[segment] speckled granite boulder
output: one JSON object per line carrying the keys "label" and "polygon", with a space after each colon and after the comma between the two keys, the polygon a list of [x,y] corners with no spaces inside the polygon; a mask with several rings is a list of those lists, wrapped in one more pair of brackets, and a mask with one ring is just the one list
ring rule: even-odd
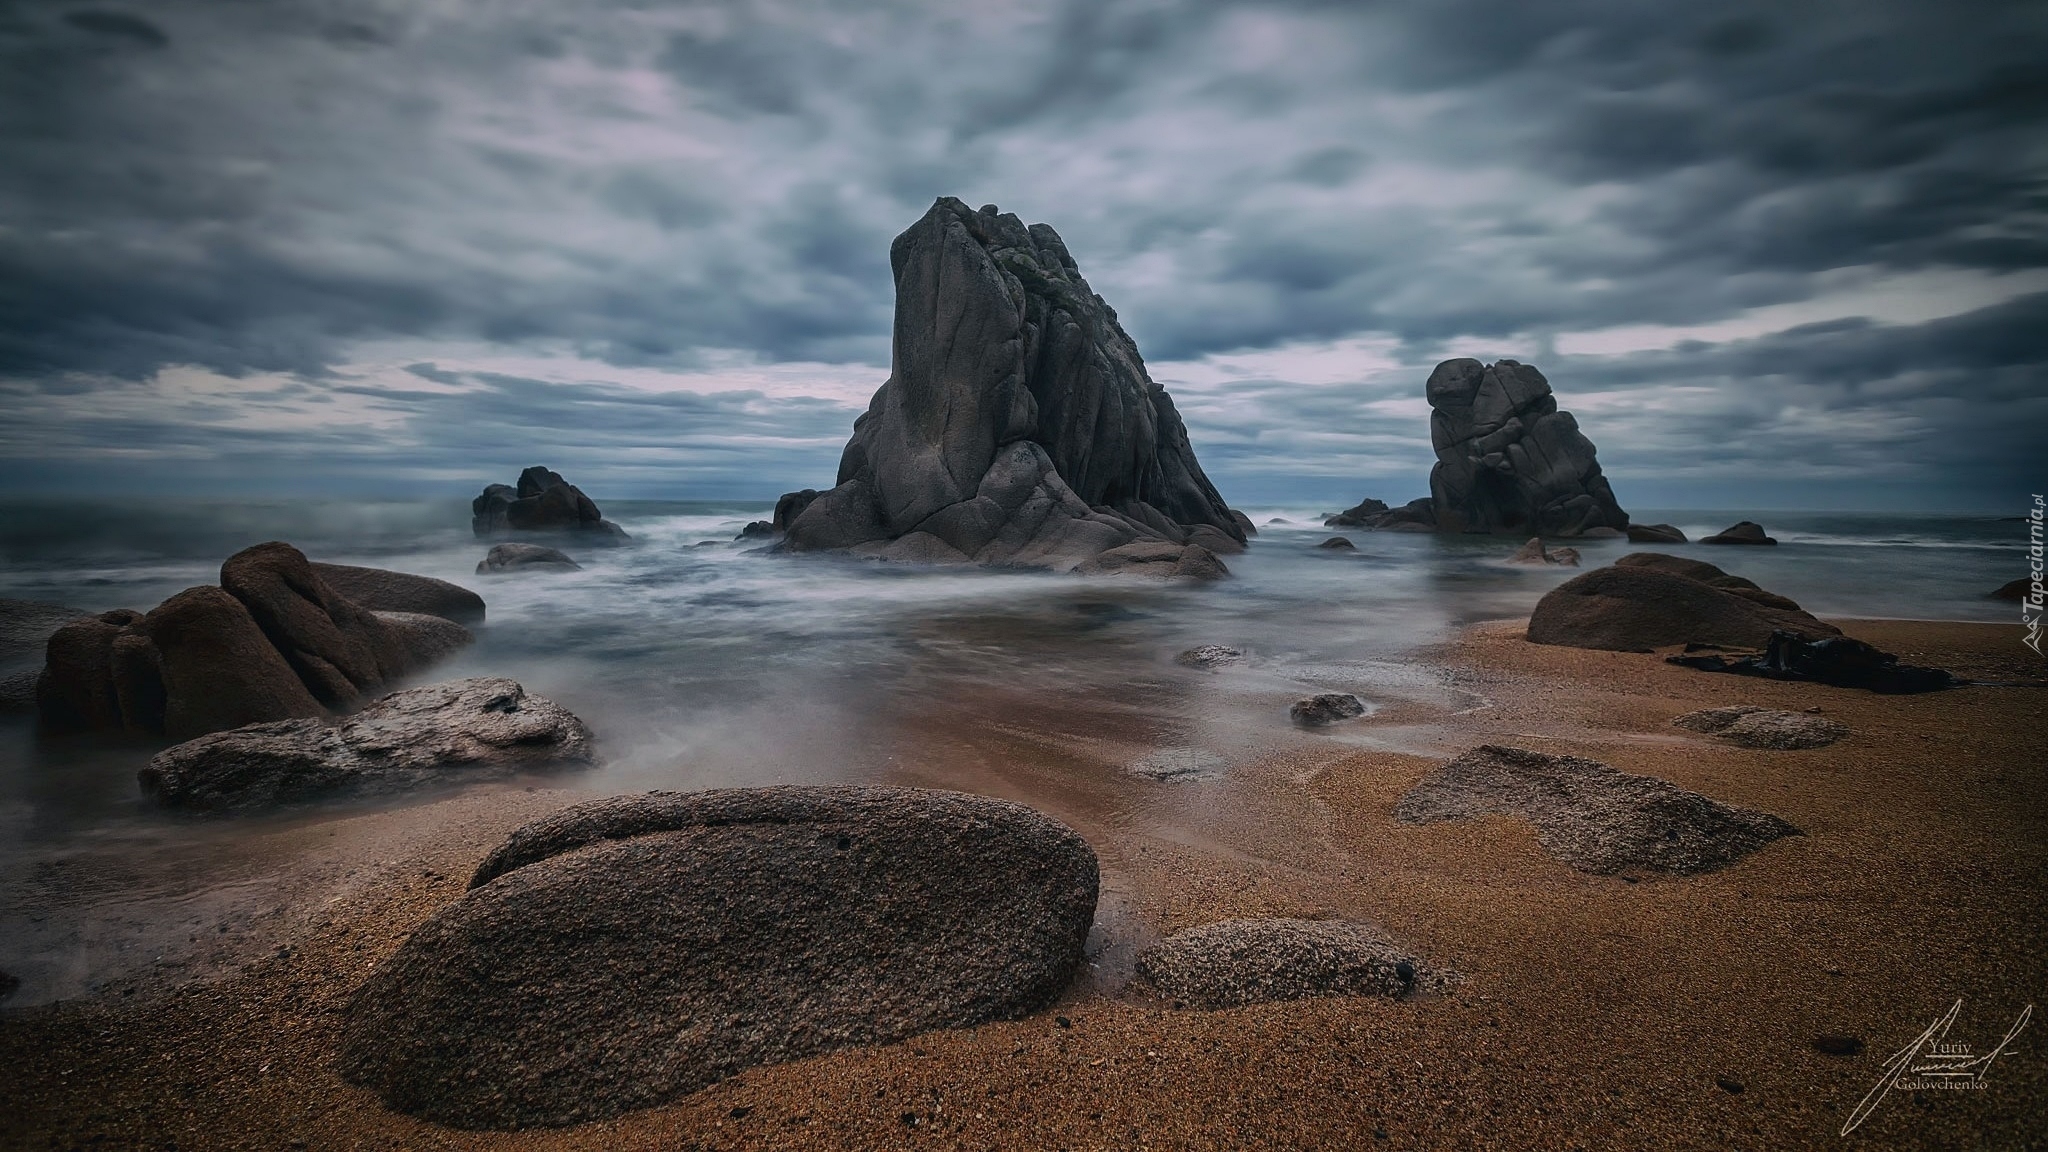
{"label": "speckled granite boulder", "polygon": [[1715,736],[1746,747],[1773,750],[1796,750],[1827,746],[1848,735],[1849,729],[1843,724],[1814,715],[1775,710],[1748,704],[1694,711],[1673,719],[1674,726]]}

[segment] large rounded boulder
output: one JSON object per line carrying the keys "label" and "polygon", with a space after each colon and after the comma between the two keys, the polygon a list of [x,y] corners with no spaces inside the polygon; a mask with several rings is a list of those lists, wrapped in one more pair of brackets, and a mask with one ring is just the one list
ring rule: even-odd
{"label": "large rounded boulder", "polygon": [[1048,1003],[1067,984],[1080,960],[1097,899],[1097,859],[1080,835],[1034,810],[1003,801],[942,791],[849,786],[789,787],[620,797],[575,806],[518,830],[481,865],[466,896],[428,920],[370,978],[349,1006],[340,1066],[395,1109],[466,1129],[561,1125],[609,1117],[688,1093],[749,1067],[1019,1015]]}
{"label": "large rounded boulder", "polygon": [[1775,631],[1789,632],[1807,640],[1839,635],[1839,630],[1806,613],[1794,602],[1702,562],[1644,552],[1569,580],[1542,597],[1531,614],[1526,639],[1541,644],[1624,651],[1646,651],[1666,646],[1695,643],[1732,647],[1763,647]]}

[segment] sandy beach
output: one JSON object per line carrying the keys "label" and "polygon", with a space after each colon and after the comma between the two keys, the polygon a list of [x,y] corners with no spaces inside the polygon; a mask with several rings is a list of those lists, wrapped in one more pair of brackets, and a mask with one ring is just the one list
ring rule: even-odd
{"label": "sandy beach", "polygon": [[[1221,771],[1161,782],[1122,769],[1131,745],[1173,743],[1149,727],[1148,695],[1175,689],[1137,674],[1129,694],[1068,699],[980,691],[877,726],[892,747],[881,782],[957,788],[1025,801],[1074,826],[1100,855],[1104,890],[1086,976],[1055,1006],[1025,1019],[753,1070],[668,1105],[569,1130],[460,1132],[393,1113],[333,1071],[339,1024],[351,991],[420,921],[459,896],[476,862],[512,827],[585,795],[522,783],[381,810],[327,812],[241,835],[229,823],[179,856],[124,862],[108,849],[50,863],[32,896],[53,911],[137,890],[188,912],[190,931],[126,965],[98,994],[0,1013],[0,1061],[9,1082],[0,1145],[24,1148],[1546,1148],[2029,1147],[2048,1102],[2038,1026],[2023,1033],[1975,1091],[1893,1091],[1846,1142],[1836,1135],[1893,1054],[1961,999],[1954,1036],[1985,1051],[2048,986],[2048,925],[2037,911],[2048,886],[2048,690],[1982,686],[1908,697],[1696,673],[1649,655],[1534,646],[1513,621],[1477,625],[1414,661],[1438,687],[1355,721],[1248,752]],[[1580,873],[1544,852],[1525,821],[1503,818],[1409,826],[1391,816],[1399,797],[1447,758],[1486,742],[1581,756],[1784,818],[1802,830],[1723,870],[1690,877]],[[1135,950],[1173,930],[1235,917],[1274,915],[1362,919],[1462,980],[1443,994],[1403,999],[1315,999],[1215,1011],[1180,1010],[1127,984]],[[2009,625],[1840,620],[1849,635],[1978,680],[2041,680],[2043,670]],[[1805,751],[1747,750],[1671,726],[1676,714],[1741,703],[1820,713],[1851,730],[1839,744]],[[1818,1036],[1857,1037],[1861,1053],[1832,1056],[1814,1046]]]}

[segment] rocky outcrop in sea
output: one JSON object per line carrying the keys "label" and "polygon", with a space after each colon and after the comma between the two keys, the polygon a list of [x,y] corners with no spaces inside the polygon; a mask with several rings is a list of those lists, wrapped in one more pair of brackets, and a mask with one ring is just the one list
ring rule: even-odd
{"label": "rocky outcrop in sea", "polygon": [[542,466],[527,467],[520,475],[516,485],[489,484],[472,503],[472,529],[477,537],[547,533],[575,533],[583,544],[610,544],[623,542],[630,538],[620,526],[604,518],[595,502],[559,474]]}
{"label": "rocky outcrop in sea", "polygon": [[891,374],[855,425],[832,490],[790,493],[779,502],[773,524],[786,530],[789,551],[841,551],[899,561],[1072,570],[1111,551],[1144,544],[1148,551],[1103,566],[1121,572],[1204,578],[1224,572],[1214,555],[1242,549],[1246,532],[1203,473],[1169,395],[1153,381],[1113,309],[1091,290],[1056,231],[987,206],[977,211],[948,196],[893,242],[890,257],[897,292]]}
{"label": "rocky outcrop in sea", "polygon": [[1440,363],[1428,379],[1425,392],[1432,408],[1431,434],[1438,461],[1431,472],[1431,498],[1438,531],[1554,536],[1621,533],[1629,524],[1595,458],[1595,450],[1570,413],[1559,409],[1547,380],[1535,367],[1506,359],[1489,366],[1475,359],[1461,358]]}

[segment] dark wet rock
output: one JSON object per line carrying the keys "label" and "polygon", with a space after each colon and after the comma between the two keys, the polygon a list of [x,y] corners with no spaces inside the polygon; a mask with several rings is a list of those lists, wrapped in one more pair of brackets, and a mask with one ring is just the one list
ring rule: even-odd
{"label": "dark wet rock", "polygon": [[1275,918],[1235,920],[1199,926],[1175,933],[1142,952],[1136,960],[1136,975],[1163,998],[1203,1009],[1221,1009],[1249,1004],[1331,996],[1403,997],[1419,991],[1437,991],[1456,980],[1452,974],[1432,969],[1371,926],[1348,921]]}
{"label": "dark wet rock", "polygon": [[1141,541],[1107,550],[1078,565],[1073,571],[1086,575],[1134,575],[1160,579],[1188,580],[1200,582],[1221,579],[1230,574],[1221,560],[1199,545],[1178,545],[1163,541]]}
{"label": "dark wet rock", "polygon": [[39,670],[28,669],[11,673],[0,675],[0,713],[13,713],[32,712],[36,710],[36,685],[40,675]]}
{"label": "dark wet rock", "polygon": [[[891,245],[896,304],[891,374],[859,421],[842,457],[836,485],[790,516],[784,547],[790,551],[849,550],[896,560],[887,544],[919,533],[932,538],[909,551],[997,566],[1073,570],[1094,557],[1134,543],[1188,544],[1190,531],[1205,528],[1237,545],[1246,534],[1199,467],[1171,398],[1148,377],[1134,345],[1110,309],[1089,287],[1053,229],[944,197]],[[1093,570],[1120,571],[1129,565],[1113,563]]]}
{"label": "dark wet rock", "polygon": [[330,708],[346,706],[425,663],[414,660],[398,630],[378,619],[373,612],[337,594],[316,574],[307,558],[290,544],[274,541],[242,550],[222,564],[221,588],[243,604],[264,634],[319,701]]}
{"label": "dark wet rock", "polygon": [[629,539],[625,531],[603,517],[595,502],[556,472],[536,465],[523,470],[516,486],[490,484],[472,503],[474,535],[481,537],[510,534],[572,532],[585,544],[615,544]]}
{"label": "dark wet rock", "polygon": [[767,540],[775,538],[779,533],[774,524],[768,521],[755,521],[747,523],[735,538],[737,540]]}
{"label": "dark wet rock", "polygon": [[1865,1041],[1858,1036],[1845,1034],[1824,1034],[1813,1037],[1810,1045],[1817,1051],[1826,1055],[1838,1057],[1854,1057],[1862,1054],[1866,1046]]}
{"label": "dark wet rock", "polygon": [[1218,645],[1203,645],[1180,652],[1174,659],[1176,663],[1186,667],[1210,669],[1236,663],[1242,659],[1243,654],[1239,649]]}
{"label": "dark wet rock", "polygon": [[495,574],[525,571],[561,571],[580,570],[582,566],[560,550],[532,544],[511,543],[494,545],[477,567],[477,574]]}
{"label": "dark wet rock", "polygon": [[408,668],[423,668],[441,662],[474,642],[474,636],[467,628],[443,616],[421,613],[379,611],[372,614],[397,632],[400,644],[407,654]]}
{"label": "dark wet rock", "polygon": [[1229,514],[1247,539],[1257,536],[1257,528],[1246,514],[1233,509]]}
{"label": "dark wet rock", "polygon": [[1545,595],[1533,610],[1526,637],[1534,643],[1624,651],[1646,651],[1670,645],[1699,644],[1759,648],[1776,631],[1790,631],[1812,639],[1839,634],[1839,630],[1814,618],[1791,601],[1766,592],[1709,564],[1651,553],[1633,553],[1609,566],[1573,578]]}
{"label": "dark wet rock", "polygon": [[54,603],[0,598],[0,671],[40,667],[45,658],[45,648],[50,637],[65,624],[94,615],[88,611]]}
{"label": "dark wet rock", "polygon": [[1762,652],[1750,656],[1674,655],[1667,658],[1668,662],[1700,670],[1790,681],[1806,681],[1885,694],[1914,694],[1954,688],[1966,682],[1946,670],[1900,663],[1895,655],[1883,652],[1862,641],[1838,635],[1812,639],[1787,631],[1774,633],[1766,639]]}
{"label": "dark wet rock", "polygon": [[1653,543],[1657,544],[1686,543],[1688,539],[1681,530],[1669,524],[1648,525],[1631,523],[1626,530],[1626,538],[1632,543]]}
{"label": "dark wet rock", "polygon": [[1326,527],[1372,527],[1371,520],[1390,511],[1389,506],[1383,501],[1368,497],[1352,508],[1327,517],[1324,522]]}
{"label": "dark wet rock", "polygon": [[1506,563],[1524,566],[1559,566],[1578,567],[1580,559],[1579,553],[1573,548],[1560,548],[1553,551],[1545,548],[1541,538],[1533,537],[1507,559]]}
{"label": "dark wet rock", "polygon": [[1708,544],[1753,545],[1776,545],[1777,541],[1767,535],[1761,525],[1748,521],[1741,521],[1716,534],[1703,538],[1701,542]]}
{"label": "dark wet rock", "polygon": [[430,577],[375,568],[315,562],[310,567],[332,591],[354,603],[375,612],[415,613],[437,616],[465,625],[482,624],[486,614],[486,603],[477,593],[450,582]]}
{"label": "dark wet rock", "polygon": [[1246,551],[1245,543],[1209,525],[1196,525],[1186,530],[1186,543],[1199,546],[1216,555],[1224,555],[1242,553]]}
{"label": "dark wet rock", "polygon": [[1326,519],[1325,526],[1362,528],[1384,531],[1435,532],[1438,526],[1436,507],[1430,498],[1423,497],[1396,508],[1389,508],[1384,502],[1374,499],[1366,499],[1353,508]]}
{"label": "dark wet rock", "polygon": [[19,990],[21,983],[20,979],[12,974],[4,971],[0,971],[0,1000],[7,999]]}
{"label": "dark wet rock", "polygon": [[1989,594],[1989,598],[2003,601],[2018,602],[2025,602],[2032,596],[2034,581],[2030,578],[2021,578],[2009,582]]}
{"label": "dark wet rock", "polygon": [[1438,531],[1579,536],[1599,527],[1622,532],[1629,524],[1597,462],[1593,445],[1580,431],[1571,413],[1559,409],[1546,378],[1532,366],[1505,359],[1490,366],[1464,357],[1439,363],[1425,384],[1431,410],[1431,434],[1438,461],[1431,472],[1431,494]]}
{"label": "dark wet rock", "polygon": [[1367,708],[1354,694],[1318,694],[1298,701],[1290,707],[1290,717],[1298,723],[1313,726],[1322,726],[1363,715]]}
{"label": "dark wet rock", "polygon": [[821,494],[815,489],[804,489],[799,491],[784,494],[778,499],[771,521],[773,527],[778,533],[787,532],[790,526]]}
{"label": "dark wet rock", "polygon": [[1745,1091],[1745,1086],[1741,1081],[1726,1075],[1715,1075],[1715,1084],[1727,1093],[1739,1095]]}
{"label": "dark wet rock", "polygon": [[1672,722],[1675,726],[1715,736],[1746,747],[1776,750],[1808,749],[1830,745],[1850,733],[1845,725],[1813,715],[1774,710],[1748,704],[1694,711],[1675,718]]}
{"label": "dark wet rock", "polygon": [[1632,868],[1687,874],[1718,870],[1781,837],[1801,834],[1792,825],[1770,814],[1723,804],[1653,777],[1631,775],[1595,761],[1488,744],[1458,757],[1423,779],[1398,802],[1393,814],[1401,822],[1419,824],[1502,815],[1524,818],[1534,826],[1537,840],[1547,852],[1580,871],[1608,876]]}
{"label": "dark wet rock", "polygon": [[138,775],[144,790],[164,806],[201,810],[249,810],[342,795],[380,794],[451,781],[501,778],[523,771],[591,761],[590,733],[580,720],[550,700],[526,694],[516,681],[480,677],[394,692],[342,720],[304,719],[255,724],[201,736],[158,753]]}
{"label": "dark wet rock", "polygon": [[1319,549],[1347,551],[1355,551],[1355,544],[1345,536],[1333,536],[1318,543],[1315,547]]}
{"label": "dark wet rock", "polygon": [[481,864],[468,894],[427,921],[368,980],[351,1003],[341,1039],[341,1069],[397,1110],[466,1129],[560,1125],[604,1118],[673,1099],[751,1067],[1021,1015],[1051,1002],[1076,971],[1095,908],[1098,878],[1095,854],[1075,832],[1031,809],[1005,801],[932,790],[832,786],[749,789],[614,798],[575,806],[519,829]]}

